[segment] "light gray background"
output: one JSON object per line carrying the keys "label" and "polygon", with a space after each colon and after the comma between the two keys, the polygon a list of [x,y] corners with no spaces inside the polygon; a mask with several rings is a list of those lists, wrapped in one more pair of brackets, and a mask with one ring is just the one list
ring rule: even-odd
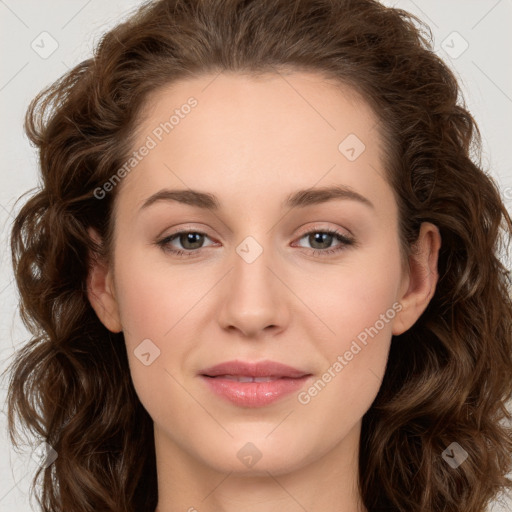
{"label": "light gray background", "polygon": [[[116,0],[108,2],[100,0],[0,0],[0,40],[3,47],[0,78],[1,131],[0,214],[0,372],[6,367],[15,348],[27,339],[28,334],[21,324],[17,311],[17,293],[13,284],[8,245],[9,230],[14,214],[13,206],[15,199],[38,183],[37,155],[22,131],[23,117],[30,100],[45,86],[51,83],[74,65],[90,56],[92,48],[102,34],[141,3],[136,0]],[[512,211],[512,158],[510,152],[512,128],[512,0],[385,0],[384,4],[401,8],[414,13],[429,24],[434,35],[436,52],[453,68],[459,78],[468,107],[475,117],[483,135],[483,164],[497,179],[508,207]],[[0,395],[2,410],[0,414],[0,510],[16,512],[33,510],[29,504],[28,489],[35,465],[28,448],[26,453],[18,454],[11,448],[6,431],[5,400],[6,381],[1,381]],[[512,511],[511,500],[491,508],[493,512]],[[55,44],[58,48],[50,55],[46,56]]]}

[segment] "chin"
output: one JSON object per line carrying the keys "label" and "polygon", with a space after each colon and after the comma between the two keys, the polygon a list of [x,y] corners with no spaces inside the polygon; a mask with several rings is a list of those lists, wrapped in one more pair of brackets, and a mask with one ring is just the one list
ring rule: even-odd
{"label": "chin", "polygon": [[250,435],[241,437],[236,436],[232,439],[216,442],[216,450],[198,454],[207,465],[218,471],[227,473],[232,472],[240,475],[263,476],[285,474],[299,469],[315,459],[313,447],[311,447],[311,453],[307,451],[307,447],[299,440],[298,436],[292,437],[286,437],[286,443],[283,437],[277,436],[272,440],[268,435],[269,430],[265,428],[261,433],[254,432]]}

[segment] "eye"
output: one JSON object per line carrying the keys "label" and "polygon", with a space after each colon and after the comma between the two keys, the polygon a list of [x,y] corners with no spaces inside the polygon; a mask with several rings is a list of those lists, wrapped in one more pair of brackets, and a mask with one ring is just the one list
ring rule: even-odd
{"label": "eye", "polygon": [[[313,229],[303,234],[299,240],[307,238],[307,240],[312,246],[313,255],[322,257],[328,255],[340,252],[347,246],[355,245],[355,240],[351,237],[349,237],[336,230],[328,229]],[[331,247],[332,242],[336,240],[340,243],[336,247]]]}
{"label": "eye", "polygon": [[[355,245],[355,240],[336,230],[328,229],[313,229],[303,234],[299,239],[300,240],[307,238],[308,242],[312,245],[311,250],[314,256],[322,257],[340,252],[347,246]],[[203,245],[205,238],[209,238],[205,233],[198,231],[188,230],[183,230],[174,233],[155,243],[165,252],[173,254],[179,257],[187,257],[196,256],[205,246]],[[175,241],[181,245],[182,249],[176,247],[171,244]],[[337,241],[338,245],[331,247],[333,241]]]}
{"label": "eye", "polygon": [[[166,252],[172,253],[178,256],[194,256],[202,246],[205,237],[208,238],[205,233],[197,231],[190,231],[182,230],[170,235],[159,241],[156,243]],[[185,250],[172,248],[171,242],[177,240]]]}

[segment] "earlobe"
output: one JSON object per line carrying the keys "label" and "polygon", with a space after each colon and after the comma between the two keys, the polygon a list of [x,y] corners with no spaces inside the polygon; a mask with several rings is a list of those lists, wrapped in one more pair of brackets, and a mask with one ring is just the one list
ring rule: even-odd
{"label": "earlobe", "polygon": [[[89,252],[90,261],[87,279],[87,297],[98,317],[104,326],[112,332],[118,333],[122,331],[117,301],[115,295],[111,270],[105,262],[95,253]],[[101,239],[95,230],[89,227],[88,232],[90,237],[97,243],[101,245]]]}
{"label": "earlobe", "polygon": [[438,227],[431,223],[423,222],[413,251],[409,259],[410,271],[408,277],[408,286],[399,300],[403,308],[394,320],[392,334],[397,336],[408,330],[418,319],[425,310],[434,295],[439,276],[438,271],[438,260],[441,243],[441,238]]}

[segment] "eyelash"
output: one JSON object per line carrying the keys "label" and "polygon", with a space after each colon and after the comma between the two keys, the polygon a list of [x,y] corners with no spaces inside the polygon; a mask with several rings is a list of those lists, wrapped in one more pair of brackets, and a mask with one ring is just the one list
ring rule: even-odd
{"label": "eyelash", "polygon": [[[309,235],[318,233],[334,235],[335,239],[342,243],[335,248],[331,249],[310,249],[314,256],[323,257],[337,253],[345,249],[345,247],[355,245],[355,240],[347,236],[336,230],[325,228],[327,229],[314,229],[302,234],[299,240]],[[169,243],[182,234],[196,234],[208,237],[206,233],[194,230],[181,230],[183,231],[178,231],[156,242],[156,243],[164,252],[173,254],[178,257],[189,257],[193,256],[203,248],[187,250],[170,249]]]}

